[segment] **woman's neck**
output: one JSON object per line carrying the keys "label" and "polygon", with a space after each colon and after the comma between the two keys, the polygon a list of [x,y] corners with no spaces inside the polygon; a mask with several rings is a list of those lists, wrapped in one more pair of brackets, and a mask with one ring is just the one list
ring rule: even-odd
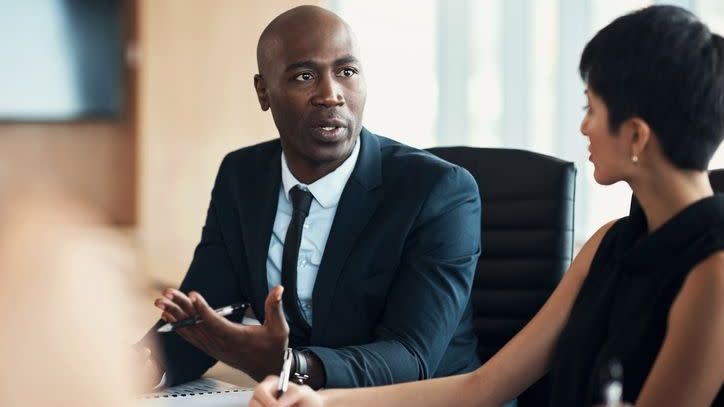
{"label": "woman's neck", "polygon": [[670,167],[665,169],[660,168],[656,171],[652,171],[646,175],[641,175],[646,179],[634,180],[629,183],[646,216],[649,234],[656,230],[682,210],[693,203],[713,194],[707,171],[682,170]]}

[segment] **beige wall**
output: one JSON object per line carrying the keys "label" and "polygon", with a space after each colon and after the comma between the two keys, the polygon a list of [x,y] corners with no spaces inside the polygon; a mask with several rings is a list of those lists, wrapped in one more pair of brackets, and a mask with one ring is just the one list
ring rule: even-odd
{"label": "beige wall", "polygon": [[251,80],[256,72],[255,49],[258,36],[263,28],[274,16],[287,9],[306,2],[286,0],[206,0],[202,1],[160,0],[142,0],[138,3],[140,56],[138,68],[138,220],[138,237],[147,269],[153,277],[171,283],[178,283],[185,272],[199,238],[206,211],[215,174],[222,158],[229,151],[275,137],[276,133],[270,115],[259,110]]}
{"label": "beige wall", "polygon": [[133,144],[131,136],[120,122],[79,122],[75,123],[8,123],[0,124],[0,181],[23,184],[46,181],[62,187],[96,206],[113,224],[128,225],[133,222],[134,208]]}

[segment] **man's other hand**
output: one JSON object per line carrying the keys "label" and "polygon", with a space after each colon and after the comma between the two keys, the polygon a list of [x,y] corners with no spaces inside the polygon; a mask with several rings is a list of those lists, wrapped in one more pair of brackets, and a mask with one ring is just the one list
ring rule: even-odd
{"label": "man's other hand", "polygon": [[269,293],[265,302],[265,320],[263,325],[253,326],[238,324],[216,314],[199,293],[191,291],[188,296],[175,289],[165,289],[163,298],[156,299],[155,305],[163,311],[162,319],[172,323],[198,314],[204,322],[193,326],[179,329],[175,331],[186,340],[210,356],[231,366],[245,372],[258,382],[269,374],[277,373],[288,342],[289,328],[284,315],[281,303],[283,286],[276,286]]}

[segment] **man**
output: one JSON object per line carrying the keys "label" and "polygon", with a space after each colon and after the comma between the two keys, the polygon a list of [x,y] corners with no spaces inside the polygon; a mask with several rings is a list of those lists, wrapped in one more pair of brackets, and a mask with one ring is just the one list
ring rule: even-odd
{"label": "man", "polygon": [[[286,345],[294,349],[293,377],[307,377],[311,387],[350,387],[380,385],[467,372],[478,367],[469,298],[475,266],[480,252],[480,203],[476,183],[467,171],[420,151],[368,132],[361,123],[367,93],[355,40],[348,26],[336,15],[319,7],[303,6],[282,13],[262,32],[257,49],[259,74],[253,79],[261,109],[270,110],[281,138],[230,153],[222,162],[215,184],[202,237],[189,270],[179,290],[168,289],[156,302],[168,323],[198,314],[204,323],[159,336],[164,355],[154,352],[150,360],[157,360],[170,385],[198,377],[218,359],[259,379],[278,372]],[[249,301],[262,326],[245,326],[214,315],[211,309],[241,301]]]}

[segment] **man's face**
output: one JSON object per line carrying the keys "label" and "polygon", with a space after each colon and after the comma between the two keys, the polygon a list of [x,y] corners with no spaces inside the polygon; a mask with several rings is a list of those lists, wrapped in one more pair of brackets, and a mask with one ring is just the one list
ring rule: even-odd
{"label": "man's face", "polygon": [[290,24],[281,29],[266,55],[262,77],[255,82],[262,109],[271,108],[273,118],[279,133],[286,157],[289,161],[304,162],[313,165],[341,163],[349,156],[359,135],[366,97],[366,88],[352,35],[341,22],[330,21],[326,24]]}

